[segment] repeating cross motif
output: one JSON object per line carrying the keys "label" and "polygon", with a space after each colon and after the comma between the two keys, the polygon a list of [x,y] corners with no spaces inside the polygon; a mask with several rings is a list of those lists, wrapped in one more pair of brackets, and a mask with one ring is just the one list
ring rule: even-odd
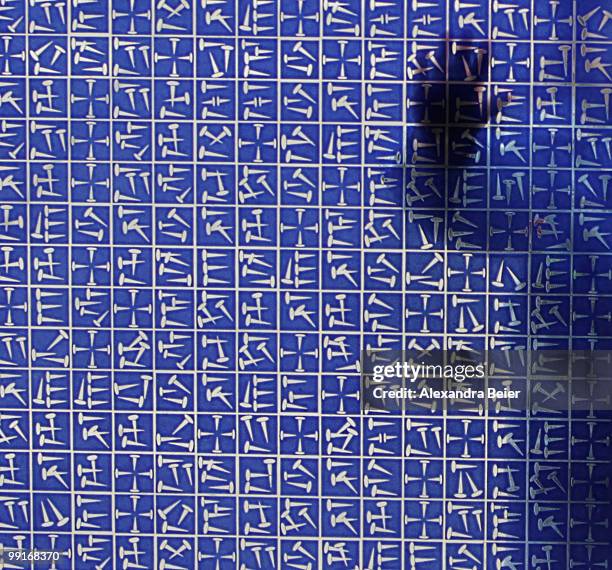
{"label": "repeating cross motif", "polygon": [[[21,561],[0,553],[0,568],[230,570],[310,569],[417,570],[607,568],[612,562],[609,483],[611,455],[610,401],[591,370],[568,379],[555,373],[553,351],[587,351],[605,359],[612,344],[612,174],[611,127],[612,19],[609,7],[594,0],[201,0],[6,0],[0,13],[0,545],[24,553]],[[426,352],[445,350],[533,351],[523,407],[497,396],[480,407],[457,399],[387,410],[372,408],[363,397],[362,350],[384,355],[408,349]],[[498,369],[489,369],[488,384],[501,392],[516,385]],[[58,559],[42,559],[50,551],[63,553]]]}

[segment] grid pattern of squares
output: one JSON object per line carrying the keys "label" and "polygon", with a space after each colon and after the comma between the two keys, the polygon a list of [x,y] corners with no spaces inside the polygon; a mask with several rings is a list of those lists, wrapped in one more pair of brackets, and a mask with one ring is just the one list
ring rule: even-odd
{"label": "grid pattern of squares", "polygon": [[550,411],[549,402],[569,397],[567,386],[552,377],[533,385],[525,412],[501,400],[482,410],[454,400],[447,410],[415,406],[398,414],[362,409],[359,398],[361,349],[496,348],[609,349],[612,342],[612,196],[611,113],[612,14],[596,0],[185,0],[5,0],[0,12],[0,544],[19,548],[70,551],[70,556],[37,567],[87,569],[326,569],[417,570],[606,568],[612,561],[609,525],[610,422],[597,412]]}

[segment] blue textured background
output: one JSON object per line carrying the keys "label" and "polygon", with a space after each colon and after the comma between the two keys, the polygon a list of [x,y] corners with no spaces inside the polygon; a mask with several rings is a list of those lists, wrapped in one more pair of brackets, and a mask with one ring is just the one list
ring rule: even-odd
{"label": "blue textured background", "polygon": [[0,542],[6,546],[70,551],[70,557],[39,568],[245,569],[605,569],[612,561],[610,534],[610,419],[602,410],[556,413],[547,404],[568,399],[568,389],[553,376],[533,385],[527,412],[514,411],[499,401],[482,411],[454,401],[446,411],[416,408],[388,415],[360,408],[360,349],[493,347],[609,350],[612,343],[612,172],[610,102],[612,31],[610,8],[592,0],[456,0],[347,0],[55,1],[8,0],[0,5]]}

